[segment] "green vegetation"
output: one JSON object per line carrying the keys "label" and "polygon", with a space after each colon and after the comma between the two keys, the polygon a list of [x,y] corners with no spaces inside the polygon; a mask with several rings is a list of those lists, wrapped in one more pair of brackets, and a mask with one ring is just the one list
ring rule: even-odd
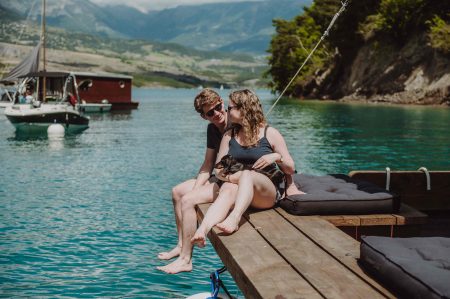
{"label": "green vegetation", "polygon": [[155,85],[171,87],[178,88],[190,88],[197,87],[193,85],[181,82],[178,81],[174,79],[165,77],[160,75],[150,74],[134,74],[133,81],[134,86],[139,87],[145,86],[150,82]]}
{"label": "green vegetation", "polygon": [[385,33],[393,37],[394,39],[402,41],[410,34],[410,30],[418,27],[423,21],[423,16],[422,12],[426,2],[425,0],[385,0],[381,1],[378,13],[371,18],[375,24],[374,29]]}
{"label": "green vegetation", "polygon": [[[432,0],[366,0],[364,1],[350,1],[347,8],[337,21],[329,34],[288,90],[287,94],[298,96],[313,88],[315,84],[314,80],[327,70],[332,68],[339,69],[338,63],[342,65],[352,62],[359,49],[369,40],[380,48],[402,47],[409,38],[419,33],[428,31],[429,42],[431,46],[445,53],[449,53],[450,43],[450,28],[449,21],[450,1]],[[273,24],[276,30],[270,45],[269,69],[265,74],[271,79],[270,86],[274,92],[283,90],[307,56],[319,40],[334,15],[341,6],[341,0],[315,0],[311,6],[305,9],[303,13],[292,20],[274,20]]]}
{"label": "green vegetation", "polygon": [[[450,24],[448,21],[446,22],[438,16],[435,16],[432,20],[428,22],[430,31],[429,36],[431,43],[432,47],[441,51],[446,54],[450,54]],[[448,15],[450,18],[450,13]]]}

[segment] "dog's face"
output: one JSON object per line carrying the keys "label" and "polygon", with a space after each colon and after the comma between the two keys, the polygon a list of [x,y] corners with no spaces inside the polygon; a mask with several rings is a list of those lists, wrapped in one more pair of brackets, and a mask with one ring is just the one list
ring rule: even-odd
{"label": "dog's face", "polygon": [[220,169],[224,169],[224,174],[232,174],[237,172],[243,169],[244,168],[243,164],[236,161],[231,155],[227,154],[228,155],[223,156],[221,160],[217,163],[216,162],[215,168]]}
{"label": "dog's face", "polygon": [[231,155],[227,154],[228,155],[223,156],[221,160],[217,163],[216,162],[215,168],[219,169],[223,169],[223,168],[227,169],[228,168],[232,165],[236,163],[236,161]]}

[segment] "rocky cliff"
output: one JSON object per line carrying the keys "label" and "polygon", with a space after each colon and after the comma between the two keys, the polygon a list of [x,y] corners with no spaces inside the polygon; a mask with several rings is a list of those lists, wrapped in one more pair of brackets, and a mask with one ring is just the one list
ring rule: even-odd
{"label": "rocky cliff", "polygon": [[314,87],[302,96],[338,99],[343,101],[362,100],[373,102],[384,102],[400,104],[425,104],[450,105],[450,57],[429,46],[426,33],[422,33],[410,38],[403,46],[387,43],[380,43],[380,40],[370,40],[360,47],[352,61],[344,65],[337,54],[334,63],[319,76],[313,79],[310,83]]}
{"label": "rocky cliff", "polygon": [[[450,1],[430,0],[366,0],[364,1],[351,1],[333,27],[329,34],[288,90],[287,94],[295,97],[349,101],[361,101],[384,102],[403,104],[423,104],[450,105]],[[289,21],[275,20],[276,35],[272,38],[269,57],[271,84],[273,90],[281,92],[320,38],[334,15],[341,6],[340,0],[316,0],[304,13]]]}

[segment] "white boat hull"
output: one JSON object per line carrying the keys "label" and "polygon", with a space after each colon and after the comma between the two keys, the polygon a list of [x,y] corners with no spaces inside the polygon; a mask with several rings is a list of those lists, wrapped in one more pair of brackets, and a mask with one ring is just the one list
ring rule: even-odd
{"label": "white boat hull", "polygon": [[29,104],[16,104],[5,109],[5,115],[12,124],[17,130],[31,132],[45,131],[52,124],[57,123],[63,125],[68,132],[74,132],[86,129],[89,125],[89,118],[86,117],[80,114],[77,109],[70,105],[64,104],[43,104],[39,107],[36,108]]}

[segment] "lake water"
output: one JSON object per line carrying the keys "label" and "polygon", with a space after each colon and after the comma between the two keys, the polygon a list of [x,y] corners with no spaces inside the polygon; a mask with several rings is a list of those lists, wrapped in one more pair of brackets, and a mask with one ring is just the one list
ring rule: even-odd
{"label": "lake water", "polygon": [[[132,96],[141,103],[138,109],[128,113],[92,115],[90,128],[81,134],[58,141],[49,140],[44,136],[23,136],[16,133],[3,114],[0,115],[0,297],[121,298],[182,298],[196,293],[209,291],[209,272],[223,265],[210,244],[204,249],[196,249],[194,255],[194,271],[177,275],[165,275],[154,268],[162,263],[156,257],[157,252],[167,249],[177,242],[170,192],[172,186],[195,175],[204,157],[206,124],[193,109],[193,99],[198,90],[163,90],[135,89]],[[422,166],[432,170],[450,170],[450,109],[428,107],[396,107],[283,100],[268,119],[284,136],[299,171],[312,174],[347,173],[352,170],[383,170],[387,165],[393,170],[415,170]],[[266,111],[273,102],[273,98],[268,91],[258,91]],[[228,274],[224,280],[233,294],[240,294]]]}

